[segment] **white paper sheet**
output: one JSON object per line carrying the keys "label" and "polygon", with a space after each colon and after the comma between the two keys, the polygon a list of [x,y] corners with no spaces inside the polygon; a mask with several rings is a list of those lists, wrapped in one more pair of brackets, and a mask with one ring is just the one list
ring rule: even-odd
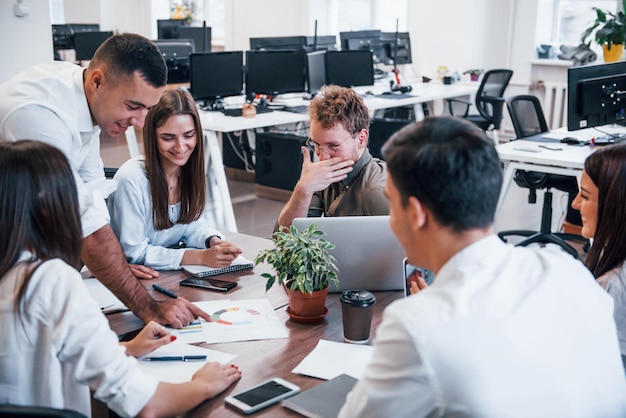
{"label": "white paper sheet", "polygon": [[[177,341],[189,344],[207,342],[207,338],[202,325],[205,320],[199,319],[194,321],[187,326],[179,329],[177,329],[170,327],[166,327],[169,332],[177,337]],[[225,303],[229,302],[229,300],[222,300],[218,301],[206,301],[194,302],[193,304],[197,306],[204,311],[210,314],[210,313],[220,309]]]}
{"label": "white paper sheet", "polygon": [[96,278],[88,278],[83,280],[83,282],[91,296],[94,298],[101,308],[104,314],[122,311],[127,311],[128,309],[121,300],[120,300],[106,287]]}
{"label": "white paper sheet", "polygon": [[288,334],[284,325],[279,319],[268,299],[246,299],[248,300],[225,301],[215,301],[219,306],[202,308],[213,317],[211,322],[201,321],[208,343],[217,343],[266,339],[287,338]]}
{"label": "white paper sheet", "polygon": [[[139,367],[145,372],[155,377],[162,382],[175,383],[181,383],[191,380],[193,374],[208,362],[216,361],[223,364],[229,363],[236,357],[235,355],[183,343],[177,340],[161,347],[146,356],[138,358]],[[207,361],[192,361],[188,362],[180,361],[176,361],[154,362],[142,360],[144,357],[159,356],[183,356],[186,355],[207,355]]]}
{"label": "white paper sheet", "polygon": [[291,372],[309,376],[329,380],[344,373],[349,375],[357,379],[360,379],[373,354],[373,346],[361,345],[335,342],[326,340],[320,340],[314,350],[302,360]]}

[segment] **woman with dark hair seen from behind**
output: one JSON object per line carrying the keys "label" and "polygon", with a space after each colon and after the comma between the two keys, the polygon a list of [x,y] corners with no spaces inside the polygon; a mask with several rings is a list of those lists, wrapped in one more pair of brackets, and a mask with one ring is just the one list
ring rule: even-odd
{"label": "woman with dark hair seen from behind", "polygon": [[182,264],[198,264],[213,267],[227,267],[242,252],[240,248],[222,239],[222,234],[210,226],[203,214],[206,198],[206,186],[202,132],[199,115],[194,100],[188,92],[179,89],[165,91],[159,103],[149,110],[143,132],[145,155],[129,160],[121,166],[114,178],[118,183],[116,191],[109,197],[108,204],[111,217],[111,225],[119,239],[129,263],[145,265],[142,273],[133,265],[136,277],[149,278],[159,275],[153,269],[171,270],[180,269]]}
{"label": "woman with dark hair seen from behind", "polygon": [[194,375],[190,382],[179,384],[161,383],[138,368],[136,360],[128,356],[142,356],[175,339],[159,324],[150,321],[132,342],[120,343],[97,304],[90,296],[77,269],[80,263],[82,236],[76,184],[67,159],[57,148],[38,141],[0,142],[0,261],[0,404],[39,406],[74,410],[89,416],[91,412],[89,388],[93,390],[94,396],[122,416],[168,416],[180,414],[222,391],[241,376],[236,366],[208,363]]}
{"label": "woman with dark hair seen from behind", "polygon": [[585,263],[599,282],[614,299],[614,314],[623,362],[626,369],[626,262],[626,192],[626,143],[599,148],[586,159],[582,176],[580,191],[572,203],[572,207],[580,211],[583,225],[581,234],[586,238],[592,239],[593,243],[586,258]]}

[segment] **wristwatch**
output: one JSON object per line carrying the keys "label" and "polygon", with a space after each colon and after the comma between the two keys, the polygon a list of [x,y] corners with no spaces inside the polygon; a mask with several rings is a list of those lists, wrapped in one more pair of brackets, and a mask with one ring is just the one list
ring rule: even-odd
{"label": "wristwatch", "polygon": [[205,241],[205,246],[206,248],[210,248],[210,242],[212,238],[216,238],[220,239],[222,238],[218,235],[210,235]]}

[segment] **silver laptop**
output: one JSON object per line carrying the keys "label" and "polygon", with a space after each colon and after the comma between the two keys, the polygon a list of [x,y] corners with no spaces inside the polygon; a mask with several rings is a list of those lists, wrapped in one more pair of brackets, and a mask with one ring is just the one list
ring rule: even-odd
{"label": "silver laptop", "polygon": [[347,217],[294,218],[293,224],[300,232],[314,222],[326,233],[323,238],[336,246],[330,253],[335,257],[340,285],[338,290],[332,283],[329,292],[336,292],[348,289],[362,289],[371,291],[388,290],[404,290],[403,262],[404,253],[389,226],[389,216],[349,216]]}

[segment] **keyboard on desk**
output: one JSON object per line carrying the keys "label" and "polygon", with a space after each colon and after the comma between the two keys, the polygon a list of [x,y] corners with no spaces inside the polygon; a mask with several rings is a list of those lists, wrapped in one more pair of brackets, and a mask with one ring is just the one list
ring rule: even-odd
{"label": "keyboard on desk", "polygon": [[[236,117],[238,116],[242,116],[242,108],[226,108],[219,110],[226,116],[232,116]],[[271,108],[265,107],[257,107],[256,109],[256,113],[258,114],[265,113],[269,113],[273,111]]]}
{"label": "keyboard on desk", "polygon": [[284,111],[301,114],[306,114],[308,111],[308,105],[300,105],[296,106],[285,106],[282,110]]}

